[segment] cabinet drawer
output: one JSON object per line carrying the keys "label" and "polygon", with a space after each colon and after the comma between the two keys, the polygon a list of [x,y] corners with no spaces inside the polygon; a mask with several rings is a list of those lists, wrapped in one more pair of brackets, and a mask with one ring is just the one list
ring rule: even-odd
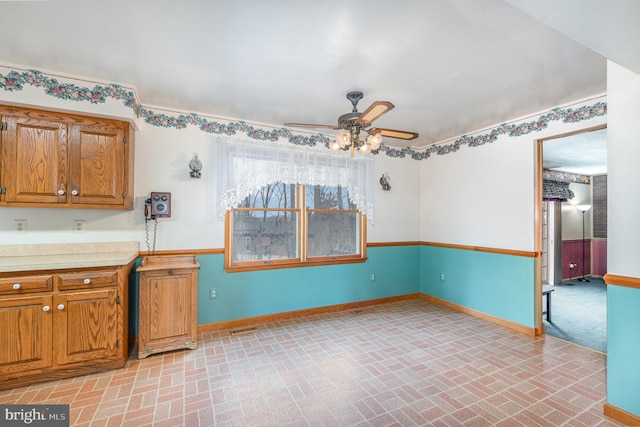
{"label": "cabinet drawer", "polygon": [[115,286],[117,283],[117,271],[88,271],[90,272],[58,274],[58,290],[92,289],[100,287]]}
{"label": "cabinet drawer", "polygon": [[39,275],[35,276],[23,276],[0,278],[0,294],[19,294],[29,292],[36,292],[49,291],[53,290],[53,275]]}

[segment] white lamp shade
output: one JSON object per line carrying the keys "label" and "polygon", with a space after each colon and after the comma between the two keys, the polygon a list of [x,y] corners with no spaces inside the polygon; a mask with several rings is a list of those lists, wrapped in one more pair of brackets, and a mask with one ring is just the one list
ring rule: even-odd
{"label": "white lamp shade", "polygon": [[370,145],[372,150],[376,150],[381,147],[380,146],[382,143],[382,135],[378,133],[379,134],[373,135],[369,135],[367,138],[367,143]]}
{"label": "white lamp shade", "polygon": [[336,141],[341,149],[345,148],[345,146],[349,145],[349,134],[344,130],[342,130],[338,132],[337,136]]}
{"label": "white lamp shade", "polygon": [[591,207],[591,205],[576,205],[576,208],[582,212],[584,213],[584,212],[588,211]]}
{"label": "white lamp shade", "polygon": [[372,150],[376,150],[379,149],[382,141],[382,135],[379,133],[375,135],[370,135],[367,137],[367,141],[369,144]]}

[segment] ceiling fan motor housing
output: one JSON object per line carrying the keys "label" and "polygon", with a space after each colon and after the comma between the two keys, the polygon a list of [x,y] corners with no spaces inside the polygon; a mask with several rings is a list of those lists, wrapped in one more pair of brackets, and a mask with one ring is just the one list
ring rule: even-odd
{"label": "ceiling fan motor housing", "polygon": [[350,112],[352,113],[347,113],[340,116],[338,120],[338,125],[344,129],[350,130],[353,126],[357,126],[361,127],[360,123],[356,123],[357,119],[360,117],[361,113],[359,112]]}
{"label": "ceiling fan motor housing", "polygon": [[353,112],[357,112],[357,105],[359,101],[363,98],[363,93],[360,91],[352,91],[348,93],[347,92],[346,98],[352,103],[353,107]]}

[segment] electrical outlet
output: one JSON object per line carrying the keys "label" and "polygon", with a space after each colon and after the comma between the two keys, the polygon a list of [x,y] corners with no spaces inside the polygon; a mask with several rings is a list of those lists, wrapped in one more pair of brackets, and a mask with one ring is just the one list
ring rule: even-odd
{"label": "electrical outlet", "polygon": [[214,288],[210,288],[210,293],[209,295],[210,299],[216,299],[217,297],[217,290]]}
{"label": "electrical outlet", "polygon": [[445,281],[445,274],[443,273],[441,273],[441,281]]}
{"label": "electrical outlet", "polygon": [[25,219],[15,219],[14,221],[15,227],[15,231],[18,233],[26,233],[27,231],[27,220]]}
{"label": "electrical outlet", "polygon": [[372,282],[375,281],[375,274],[372,273],[370,277],[370,279]]}
{"label": "electrical outlet", "polygon": [[73,220],[73,230],[76,232],[81,232],[85,230],[85,221],[83,220]]}

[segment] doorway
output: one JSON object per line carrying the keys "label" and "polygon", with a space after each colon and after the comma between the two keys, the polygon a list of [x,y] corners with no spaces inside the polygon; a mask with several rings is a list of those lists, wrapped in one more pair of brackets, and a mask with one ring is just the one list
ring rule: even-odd
{"label": "doorway", "polygon": [[[536,203],[539,217],[537,233],[541,255],[538,270],[540,303],[539,314],[546,308],[546,299],[551,298],[551,314],[541,316],[540,327],[546,334],[606,353],[606,285],[602,279],[606,270],[606,125],[573,133],[538,141],[540,184],[541,188]],[[543,289],[549,292],[542,296]]]}

